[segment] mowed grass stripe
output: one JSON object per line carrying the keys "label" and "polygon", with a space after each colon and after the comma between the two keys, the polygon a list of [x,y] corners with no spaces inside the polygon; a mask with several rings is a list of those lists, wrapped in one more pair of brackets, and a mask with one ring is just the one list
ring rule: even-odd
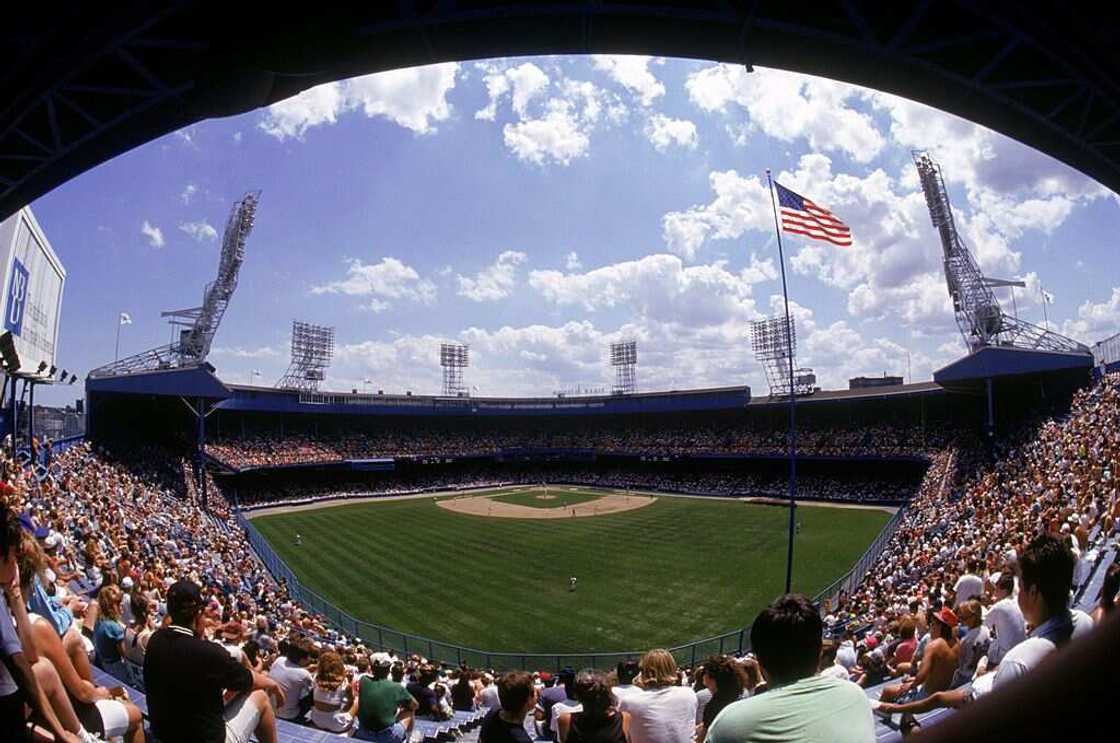
{"label": "mowed grass stripe", "polygon": [[[404,631],[489,650],[535,651],[638,650],[661,644],[675,644],[743,626],[783,588],[787,512],[781,508],[727,501],[663,497],[649,507],[600,517],[550,520],[491,519],[448,512],[429,499],[376,502],[257,518],[254,522],[302,580],[354,615]],[[811,594],[839,575],[858,557],[889,517],[885,512],[801,507],[797,513],[803,527],[795,545],[795,588]],[[569,574],[580,578],[576,593],[566,590]],[[298,529],[304,536],[304,547],[295,548],[292,537]],[[608,491],[578,490],[598,496]]]}
{"label": "mowed grass stripe", "polygon": [[[429,631],[452,630],[461,625],[481,631],[486,626],[484,617],[472,622],[473,615],[462,613],[444,626],[449,607],[454,605],[455,594],[473,584],[451,585],[444,579],[428,580],[418,585],[416,576],[444,576],[448,560],[443,551],[443,545],[433,545],[423,537],[423,519],[400,520],[393,530],[401,534],[414,534],[416,538],[403,537],[396,542],[381,542],[362,550],[362,554],[341,558],[342,564],[364,562],[376,571],[376,576],[363,586],[355,586],[360,592],[351,600],[343,599],[351,613],[378,623],[387,623],[380,619],[384,602],[408,595],[413,601],[398,611],[394,629],[404,626],[432,627]],[[484,552],[491,546],[471,532],[466,532],[457,544],[468,554]],[[503,607],[511,611],[524,608],[503,594],[493,598],[496,608]],[[350,521],[348,516],[331,514],[331,529],[337,531]],[[333,545],[328,551],[328,563],[339,559],[340,551],[351,548]],[[498,577],[479,574],[478,579],[482,585],[493,581]]]}

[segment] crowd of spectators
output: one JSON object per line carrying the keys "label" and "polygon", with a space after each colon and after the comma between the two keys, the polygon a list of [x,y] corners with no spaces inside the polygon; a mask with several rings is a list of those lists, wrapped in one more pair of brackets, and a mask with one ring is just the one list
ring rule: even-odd
{"label": "crowd of spectators", "polygon": [[[382,457],[403,458],[485,456],[524,449],[593,450],[600,453],[657,456],[673,456],[716,453],[736,455],[785,455],[787,446],[784,428],[757,428],[742,424],[672,426],[635,425],[623,427],[612,425],[589,427],[585,425],[568,430],[543,427],[532,429],[521,426],[455,427],[392,427],[372,433],[317,437],[306,434],[258,434],[207,443],[207,452],[213,458],[235,469],[330,463]],[[949,437],[945,427],[910,424],[865,426],[852,424],[847,426],[808,427],[798,431],[798,452],[808,456],[875,456],[879,457],[922,456],[944,447]]]}
{"label": "crowd of spectators", "polygon": [[[0,728],[3,740],[22,741],[25,701],[39,727],[67,743],[105,738],[144,739],[139,712],[122,689],[95,684],[90,661],[147,692],[151,725],[161,741],[276,740],[276,718],[372,740],[403,741],[417,717],[440,719],[458,710],[488,708],[482,742],[529,739],[689,741],[699,729],[707,741],[792,740],[872,741],[872,705],[861,689],[890,679],[879,713],[908,715],[938,706],[960,706],[1032,670],[1052,650],[1091,629],[1095,618],[1069,608],[1071,587],[1083,581],[1093,552],[1114,535],[1120,514],[1120,491],[1114,471],[1120,459],[1120,375],[1111,375],[1076,395],[1070,411],[997,444],[991,457],[949,444],[932,462],[900,525],[861,585],[822,610],[796,594],[780,598],[753,620],[752,657],[716,658],[682,672],[667,651],[649,651],[635,669],[620,665],[613,678],[590,671],[554,679],[546,673],[494,675],[376,651],[297,605],[261,566],[244,535],[229,521],[203,512],[191,497],[182,497],[183,462],[132,450],[122,457],[81,444],[55,456],[45,477],[0,455]],[[1109,566],[1098,615],[1113,613],[1120,573]]]}
{"label": "crowd of spectators", "polygon": [[[1033,668],[1047,651],[1093,626],[1093,617],[1068,608],[1071,587],[1083,584],[1101,547],[1114,538],[1120,518],[1120,491],[1115,470],[1120,462],[1120,375],[1111,375],[1075,395],[1069,414],[1045,420],[997,444],[990,459],[976,456],[976,452],[951,449],[936,457],[921,488],[908,507],[900,525],[859,587],[825,608],[832,633],[844,638],[837,661],[854,681],[869,687],[895,677],[898,683],[884,690],[882,712],[908,715],[941,706],[956,707]],[[1115,607],[1115,588],[1108,587],[1101,592],[1099,619]],[[1120,585],[1120,570],[1107,566],[1106,580]],[[852,627],[870,628],[857,644]]]}
{"label": "crowd of spectators", "polygon": [[[576,465],[508,469],[497,464],[455,468],[452,472],[438,469],[401,476],[381,476],[305,484],[301,482],[272,482],[254,487],[242,485],[223,489],[227,499],[244,507],[267,504],[292,505],[330,499],[392,496],[445,491],[547,483],[579,485],[625,490],[663,492],[722,497],[788,498],[788,478],[783,474],[736,471],[688,472],[670,472],[636,468],[582,468]],[[797,481],[797,496],[801,499],[852,502],[903,503],[919,488],[920,479],[808,474],[801,473]]]}

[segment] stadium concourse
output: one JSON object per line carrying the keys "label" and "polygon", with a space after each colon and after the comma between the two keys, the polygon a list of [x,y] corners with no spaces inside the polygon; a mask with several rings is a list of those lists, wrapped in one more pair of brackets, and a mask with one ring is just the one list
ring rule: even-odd
{"label": "stadium concourse", "polygon": [[[1113,615],[1120,568],[1115,565],[1120,498],[1114,471],[1120,459],[1120,376],[1113,373],[1076,392],[1062,413],[1039,413],[981,448],[969,434],[941,438],[895,532],[857,589],[817,608],[798,598],[782,599],[755,619],[752,654],[679,668],[670,654],[651,650],[638,664],[561,678],[554,686],[554,667],[512,676],[500,668],[442,667],[417,654],[401,654],[344,633],[295,602],[261,565],[227,508],[205,509],[182,479],[183,453],[127,441],[42,453],[40,462],[3,459],[0,551],[14,559],[20,577],[3,586],[22,638],[32,635],[39,650],[33,673],[44,693],[32,703],[35,735],[89,740],[84,731],[135,741],[142,711],[164,741],[180,740],[173,725],[221,722],[221,710],[175,709],[169,689],[208,683],[205,668],[168,664],[169,622],[187,623],[229,663],[226,686],[247,691],[228,718],[263,740],[324,740],[391,720],[369,692],[395,682],[402,720],[415,740],[474,739],[502,689],[505,718],[522,716],[529,735],[549,739],[550,718],[567,731],[572,707],[581,699],[592,708],[612,684],[634,740],[653,740],[648,731],[676,729],[685,741],[707,720],[708,740],[731,740],[748,710],[734,700],[760,696],[769,710],[805,693],[816,700],[795,725],[821,739],[853,740],[888,739],[919,722],[936,732],[940,706],[987,708],[971,700],[1011,688],[1071,633],[1070,658],[1100,635],[1089,628]],[[531,716],[531,685],[541,687],[538,723]],[[872,713],[882,697],[902,704]],[[789,628],[818,625],[813,637]],[[812,669],[789,660],[809,657]],[[391,681],[358,681],[371,674]]]}

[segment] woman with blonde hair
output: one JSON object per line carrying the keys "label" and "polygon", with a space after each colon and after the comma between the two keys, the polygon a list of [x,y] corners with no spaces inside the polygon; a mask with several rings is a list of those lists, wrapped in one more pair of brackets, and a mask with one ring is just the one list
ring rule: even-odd
{"label": "woman with blonde hair", "polygon": [[630,714],[629,737],[631,743],[674,743],[693,740],[697,703],[696,694],[689,688],[680,686],[680,674],[674,658],[666,649],[655,649],[646,653],[639,663],[640,674],[635,682],[643,691],[627,695],[621,700],[620,711]]}
{"label": "woman with blonde hair", "polygon": [[352,728],[356,713],[357,703],[352,692],[345,666],[340,655],[333,651],[325,651],[319,657],[313,693],[313,703],[310,713],[311,722],[318,728],[333,733],[346,733]]}
{"label": "woman with blonde hair", "polygon": [[102,668],[118,679],[128,680],[128,671],[123,661],[125,650],[124,644],[125,627],[121,621],[121,603],[123,595],[118,586],[110,584],[101,588],[98,594],[99,615],[94,627],[93,638],[97,658]]}

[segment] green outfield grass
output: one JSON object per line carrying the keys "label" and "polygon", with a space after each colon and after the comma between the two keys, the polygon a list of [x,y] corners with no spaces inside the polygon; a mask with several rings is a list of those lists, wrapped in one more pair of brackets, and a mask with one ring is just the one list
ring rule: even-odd
{"label": "green outfield grass", "polygon": [[492,496],[491,500],[525,506],[549,509],[573,506],[581,503],[600,499],[605,492],[578,492],[569,488],[549,488],[547,492],[542,488],[536,487],[530,490],[510,492],[499,495]]}
{"label": "green outfield grass", "polygon": [[[690,641],[741,627],[784,589],[787,511],[780,507],[712,499],[661,497],[649,507],[605,516],[552,520],[530,520],[468,516],[447,511],[428,498],[373,502],[260,517],[253,522],[303,582],[357,617],[405,631],[491,651],[585,651],[638,650]],[[795,542],[794,589],[812,595],[844,572],[867,547],[890,517],[885,511],[802,506],[797,510],[801,528]],[[571,493],[592,498],[606,492],[584,488]],[[578,576],[578,591],[568,592],[568,577]],[[303,546],[295,546],[294,533],[302,533]]]}

